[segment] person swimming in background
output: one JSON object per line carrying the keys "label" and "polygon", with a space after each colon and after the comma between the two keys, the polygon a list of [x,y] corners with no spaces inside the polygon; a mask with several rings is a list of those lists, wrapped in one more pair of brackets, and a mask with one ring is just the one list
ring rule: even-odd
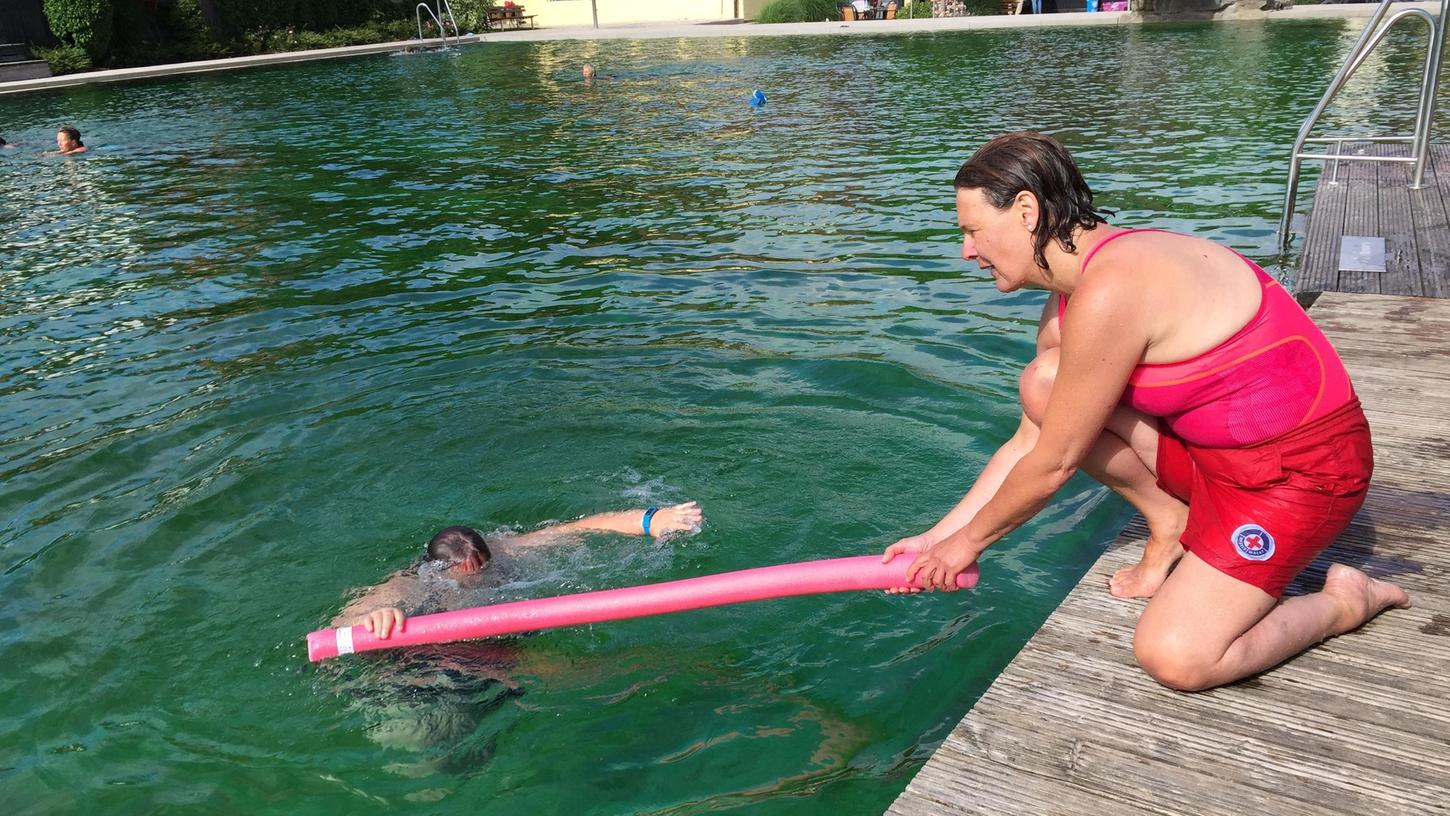
{"label": "person swimming in background", "polygon": [[598,73],[596,67],[591,64],[587,63],[582,66],[581,71],[585,85],[591,85],[596,79],[603,80],[614,80],[618,78],[608,74],[603,75]]}
{"label": "person swimming in background", "polygon": [[674,533],[697,530],[702,522],[702,512],[695,501],[670,506],[596,514],[571,522],[550,525],[531,532],[500,537],[490,544],[474,529],[464,526],[451,526],[439,531],[428,543],[424,557],[414,566],[396,573],[350,602],[335,617],[330,626],[361,625],[381,639],[387,640],[393,632],[404,630],[406,617],[426,611],[442,611],[427,608],[438,604],[423,579],[428,576],[441,576],[464,588],[477,587],[481,573],[491,565],[497,555],[508,555],[523,549],[565,543],[574,535],[594,532],[652,536],[659,539]]}
{"label": "person swimming in background", "polygon": [[0,137],[0,149],[14,149],[18,146],[8,142],[2,137]]}
{"label": "person swimming in background", "polygon": [[58,129],[56,136],[57,151],[51,152],[47,151],[44,155],[71,155],[88,152],[88,147],[82,142],[80,132],[74,127],[67,126]]}

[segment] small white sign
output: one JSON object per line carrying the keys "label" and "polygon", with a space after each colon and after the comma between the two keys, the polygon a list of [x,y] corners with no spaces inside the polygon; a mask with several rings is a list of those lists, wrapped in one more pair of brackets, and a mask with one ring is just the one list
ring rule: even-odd
{"label": "small white sign", "polygon": [[1361,272],[1386,272],[1385,257],[1386,252],[1385,239],[1381,237],[1346,236],[1341,237],[1341,246],[1339,260],[1339,271]]}

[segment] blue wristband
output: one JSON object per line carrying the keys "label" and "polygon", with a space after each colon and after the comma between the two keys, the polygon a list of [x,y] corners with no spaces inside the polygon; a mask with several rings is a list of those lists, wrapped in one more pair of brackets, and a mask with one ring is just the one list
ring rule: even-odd
{"label": "blue wristband", "polygon": [[642,528],[645,535],[651,535],[650,528],[650,523],[653,516],[655,515],[659,508],[657,507],[649,507],[644,513],[642,521]]}

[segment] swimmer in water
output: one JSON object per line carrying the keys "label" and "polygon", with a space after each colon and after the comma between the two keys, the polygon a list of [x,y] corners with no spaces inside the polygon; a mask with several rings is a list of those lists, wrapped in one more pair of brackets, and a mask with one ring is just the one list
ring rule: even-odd
{"label": "swimmer in water", "polygon": [[82,142],[80,133],[75,127],[62,127],[57,132],[56,137],[57,151],[48,151],[43,155],[71,155],[88,152],[88,147]]}
{"label": "swimmer in water", "polygon": [[582,74],[585,86],[592,85],[596,79],[603,80],[615,80],[616,76],[598,74],[594,65],[585,63],[582,67]]}
{"label": "swimmer in water", "polygon": [[[422,755],[417,761],[398,762],[383,766],[389,771],[414,777],[443,772],[465,771],[487,761],[500,728],[508,722],[508,715],[490,716],[523,691],[514,678],[517,673],[558,675],[563,669],[547,656],[526,652],[506,641],[487,640],[440,644],[398,650],[375,662],[359,677],[339,676],[339,689],[361,704],[367,737],[384,748]],[[333,619],[331,626],[361,625],[384,639],[406,628],[406,615],[434,612],[455,604],[460,596],[440,592],[439,576],[464,591],[477,587],[496,556],[510,557],[528,548],[569,543],[581,534],[597,532],[663,537],[699,528],[703,517],[695,501],[672,506],[598,514],[520,534],[503,536],[488,542],[473,528],[458,526],[441,529],[428,544],[423,558],[414,566],[398,572],[352,601]]]}
{"label": "swimmer in water", "polygon": [[394,631],[404,631],[407,614],[418,614],[428,600],[419,572],[435,571],[466,587],[473,586],[497,556],[508,556],[523,549],[567,542],[572,535],[594,532],[640,535],[662,538],[674,533],[697,530],[702,522],[702,512],[695,501],[671,506],[596,514],[571,522],[551,525],[531,532],[501,537],[488,544],[475,529],[461,526],[448,527],[438,532],[428,544],[424,558],[414,567],[399,571],[346,605],[330,624],[334,627],[361,625],[381,639],[387,640]]}

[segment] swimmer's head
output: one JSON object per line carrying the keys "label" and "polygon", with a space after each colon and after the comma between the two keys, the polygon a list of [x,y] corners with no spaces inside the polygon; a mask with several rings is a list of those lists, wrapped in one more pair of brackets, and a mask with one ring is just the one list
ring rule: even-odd
{"label": "swimmer's head", "polygon": [[58,148],[63,151],[67,151],[77,149],[85,146],[81,140],[81,135],[77,128],[67,126],[59,128],[57,132],[56,139]]}
{"label": "swimmer's head", "polygon": [[488,565],[491,559],[491,553],[482,536],[474,529],[464,526],[451,526],[439,531],[430,541],[427,546],[427,562],[436,563],[449,567],[457,566],[465,574],[481,571]]}
{"label": "swimmer's head", "polygon": [[582,74],[585,79],[593,79],[596,75],[596,70],[594,65],[585,63],[582,68]]}
{"label": "swimmer's head", "polygon": [[1008,209],[1022,192],[1031,193],[1037,201],[1038,217],[1032,236],[1034,259],[1039,267],[1047,269],[1044,250],[1049,240],[1057,240],[1068,253],[1077,251],[1072,237],[1077,228],[1088,229],[1106,221],[1105,212],[1093,206],[1093,195],[1070,153],[1052,137],[1037,132],[1023,131],[1001,135],[982,146],[962,165],[954,180],[955,190],[980,190],[988,202],[999,211]]}

